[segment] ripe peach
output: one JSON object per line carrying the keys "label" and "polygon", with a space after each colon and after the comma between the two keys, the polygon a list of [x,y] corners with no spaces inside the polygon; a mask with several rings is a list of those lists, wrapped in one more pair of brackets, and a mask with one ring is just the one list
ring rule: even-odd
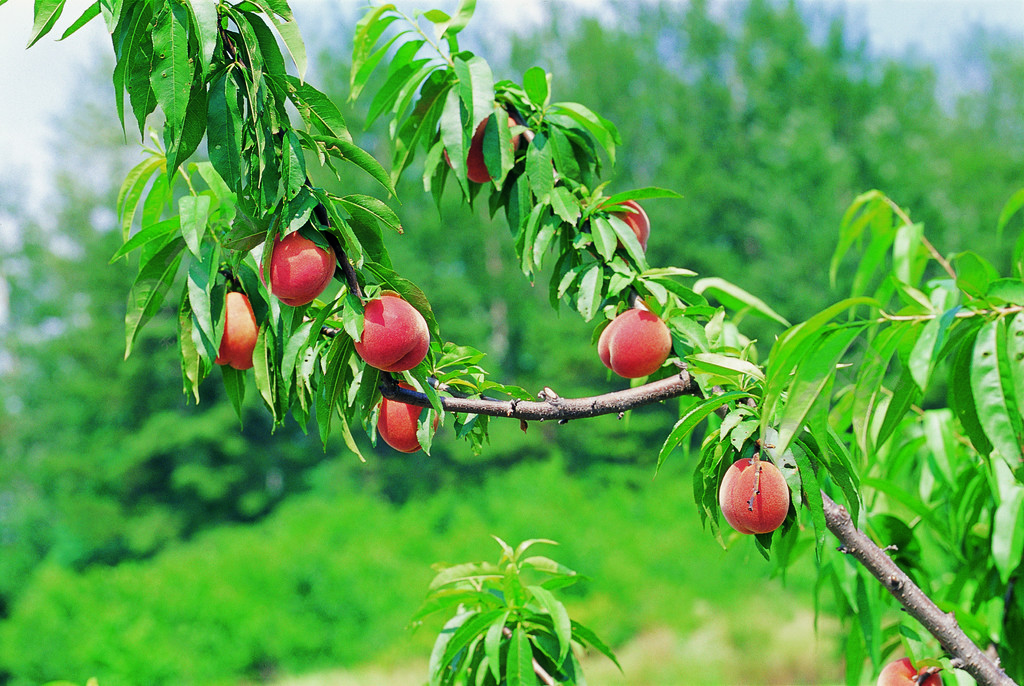
{"label": "ripe peach", "polygon": [[767,533],[775,530],[783,523],[789,510],[790,494],[788,486],[778,468],[770,461],[752,458],[740,458],[728,468],[720,486],[719,503],[726,521],[740,533],[749,534]]}
{"label": "ripe peach", "polygon": [[942,686],[941,677],[936,673],[928,674],[928,669],[916,670],[908,658],[903,658],[889,663],[883,668],[878,677],[877,686]]}
{"label": "ripe peach", "polygon": [[271,292],[287,305],[300,306],[310,303],[325,290],[335,271],[336,260],[333,250],[328,246],[326,250],[294,231],[283,239],[275,238],[270,264],[270,272]]}
{"label": "ripe peach", "polygon": [[[467,178],[471,181],[477,183],[487,183],[493,179],[487,168],[483,151],[483,139],[489,117],[479,124],[472,137],[467,158]],[[515,133],[512,137],[512,145],[513,151],[518,145],[519,135]],[[509,115],[508,120],[508,127],[516,126],[517,122]],[[444,156],[449,166],[453,166],[446,150]]]}
{"label": "ripe peach", "polygon": [[228,365],[239,370],[245,370],[253,367],[253,354],[258,336],[259,328],[249,300],[245,294],[240,292],[228,292],[226,296],[224,330],[215,363],[221,365]]}
{"label": "ripe peach", "polygon": [[[390,446],[399,452],[411,453],[422,449],[416,434],[418,420],[424,408],[384,398],[381,404],[377,427],[381,438]],[[408,389],[413,388],[402,381],[398,386]],[[438,424],[438,420],[435,416],[434,429]]]}
{"label": "ripe peach", "polygon": [[647,215],[639,204],[633,200],[627,200],[618,204],[624,207],[628,208],[634,211],[618,211],[614,213],[627,224],[636,236],[643,250],[646,250],[648,240],[650,233],[650,221]]}
{"label": "ripe peach", "polygon": [[367,303],[364,309],[364,326],[361,340],[354,343],[356,352],[369,365],[383,371],[398,372],[412,369],[425,358],[429,345],[429,331],[425,319],[413,306],[398,296],[385,293],[378,298]]}
{"label": "ripe peach", "polygon": [[598,354],[603,364],[617,374],[625,378],[637,378],[649,375],[659,369],[668,357],[672,347],[672,340],[667,326],[653,313],[645,309],[629,309],[614,319],[601,334],[598,343]]}

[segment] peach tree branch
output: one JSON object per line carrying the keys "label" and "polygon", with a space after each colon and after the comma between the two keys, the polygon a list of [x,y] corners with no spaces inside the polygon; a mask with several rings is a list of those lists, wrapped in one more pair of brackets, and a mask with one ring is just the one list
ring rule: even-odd
{"label": "peach tree branch", "polygon": [[841,543],[840,552],[850,555],[866,568],[921,625],[938,640],[950,657],[954,667],[967,671],[981,686],[1016,686],[1015,682],[982,650],[960,628],[953,613],[944,613],[935,604],[895,563],[880,547],[854,525],[846,509],[822,493],[826,526]]}
{"label": "peach tree branch", "polygon": [[[840,551],[850,555],[866,568],[921,625],[938,640],[951,659],[954,666],[967,672],[982,686],[1017,686],[996,663],[963,632],[953,615],[942,612],[936,605],[881,548],[855,526],[846,509],[822,492],[823,506],[827,527],[841,544]],[[542,400],[534,401],[442,397],[441,402],[446,411],[481,414],[529,421],[565,421],[621,412],[684,395],[699,395],[700,389],[689,373],[683,370],[676,375],[637,387],[592,397],[574,399],[555,397],[547,389]],[[389,399],[419,406],[430,406],[425,394],[400,387],[386,374],[381,384],[382,395]]]}

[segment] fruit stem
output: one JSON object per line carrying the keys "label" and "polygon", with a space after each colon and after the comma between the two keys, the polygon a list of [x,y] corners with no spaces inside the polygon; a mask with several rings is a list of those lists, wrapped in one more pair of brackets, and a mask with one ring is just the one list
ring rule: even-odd
{"label": "fruit stem", "polygon": [[759,453],[755,453],[751,459],[751,463],[756,468],[753,485],[753,492],[747,503],[748,505],[748,511],[753,512],[757,495],[760,493],[760,477],[762,469],[760,462]]}

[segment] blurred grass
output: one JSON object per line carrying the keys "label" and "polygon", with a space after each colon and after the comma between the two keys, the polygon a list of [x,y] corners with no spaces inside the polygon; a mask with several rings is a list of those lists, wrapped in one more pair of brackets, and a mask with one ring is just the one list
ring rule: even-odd
{"label": "blurred grass", "polygon": [[651,467],[605,465],[571,475],[556,461],[526,464],[395,506],[357,484],[360,467],[338,462],[320,472],[317,492],[292,499],[260,526],[219,528],[148,560],[76,574],[56,566],[43,567],[0,626],[0,668],[12,673],[11,686],[23,686],[81,674],[96,675],[104,686],[263,683],[288,676],[349,669],[326,683],[393,684],[416,683],[443,617],[431,618],[415,632],[406,628],[432,577],[431,563],[495,560],[499,551],[492,534],[514,543],[527,538],[552,538],[562,545],[542,551],[590,578],[563,594],[571,616],[588,625],[622,654],[624,678],[603,657],[591,662],[592,684],[743,683],[828,683],[840,675],[829,620],[822,639],[815,639],[811,617],[813,562],[805,555],[788,572],[787,585],[769,577],[770,568],[747,538],[736,535],[726,552],[700,527],[681,458],[652,480]]}

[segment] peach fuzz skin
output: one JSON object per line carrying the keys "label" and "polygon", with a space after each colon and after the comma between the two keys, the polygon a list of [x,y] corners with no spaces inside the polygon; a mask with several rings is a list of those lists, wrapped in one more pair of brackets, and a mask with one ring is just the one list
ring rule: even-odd
{"label": "peach fuzz skin", "polygon": [[250,303],[246,295],[240,292],[228,292],[226,296],[224,330],[215,363],[221,365],[227,365],[239,370],[246,370],[253,366],[253,354],[258,336],[259,328]]}
{"label": "peach fuzz skin", "polygon": [[737,531],[744,534],[755,534],[768,533],[780,527],[789,511],[790,499],[789,489],[779,469],[770,461],[743,458],[734,462],[727,470],[719,489],[719,504],[726,521]]}
{"label": "peach fuzz skin", "polygon": [[630,309],[617,316],[602,332],[598,342],[598,355],[603,364],[617,374],[625,378],[640,378],[651,374],[659,369],[671,352],[672,342],[668,327],[655,315],[646,309]]}
{"label": "peach fuzz skin", "polygon": [[295,231],[282,239],[275,239],[270,262],[270,286],[272,294],[284,303],[291,306],[300,306],[308,304],[318,297],[326,288],[334,274],[336,263],[334,252],[329,248],[325,250]]}
{"label": "peach fuzz skin", "polygon": [[920,680],[921,673],[913,667],[908,657],[888,663],[882,670],[877,681],[877,686],[943,686],[939,674],[931,674]]}
{"label": "peach fuzz skin", "polygon": [[649,218],[640,205],[636,201],[630,200],[619,203],[620,206],[630,208],[633,212],[627,211],[613,212],[627,224],[636,236],[643,250],[646,250],[651,227]]}
{"label": "peach fuzz skin", "polygon": [[429,331],[425,319],[412,305],[396,295],[384,294],[364,306],[364,326],[361,340],[354,343],[357,354],[369,365],[386,372],[397,372],[409,370],[418,365],[425,357],[429,347]]}
{"label": "peach fuzz skin", "polygon": [[[397,451],[405,453],[412,453],[422,449],[416,435],[418,420],[424,408],[384,398],[381,404],[377,427],[379,435],[390,446]],[[406,389],[413,389],[407,384],[403,382],[398,385]],[[435,417],[435,429],[438,423]]]}
{"label": "peach fuzz skin", "polygon": [[[486,166],[483,150],[483,140],[488,119],[486,119],[477,126],[472,137],[467,158],[467,177],[470,181],[481,184],[490,182],[492,177]],[[518,146],[519,135],[515,133],[512,137],[512,146],[513,150]],[[515,126],[516,122],[510,115],[507,122],[509,127]],[[446,150],[443,154],[450,167],[451,162]]]}

